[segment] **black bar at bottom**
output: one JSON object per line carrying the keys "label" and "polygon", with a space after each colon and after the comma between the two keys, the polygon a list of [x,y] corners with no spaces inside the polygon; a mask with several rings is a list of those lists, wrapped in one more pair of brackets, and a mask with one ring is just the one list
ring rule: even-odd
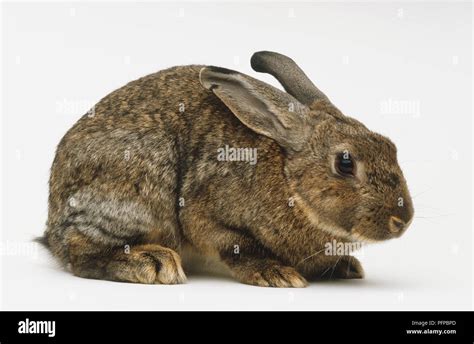
{"label": "black bar at bottom", "polygon": [[258,339],[267,342],[273,339],[281,341],[287,338],[293,342],[301,338],[315,342],[334,340],[337,344],[343,341],[396,340],[402,343],[474,343],[474,324],[472,312],[242,312],[26,312],[0,312],[0,344],[19,343],[56,343],[84,341],[91,342],[106,340],[109,344],[112,340],[136,342],[142,341],[153,342],[176,340],[180,341],[186,337],[192,340],[204,340],[216,339],[220,341],[233,340],[244,342],[254,342]]}

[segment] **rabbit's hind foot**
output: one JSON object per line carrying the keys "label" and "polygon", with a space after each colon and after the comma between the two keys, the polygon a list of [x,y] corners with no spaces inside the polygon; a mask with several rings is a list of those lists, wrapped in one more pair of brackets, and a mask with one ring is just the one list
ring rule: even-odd
{"label": "rabbit's hind foot", "polygon": [[106,251],[97,255],[79,254],[71,256],[70,268],[73,274],[80,277],[146,284],[180,284],[186,282],[186,277],[182,268],[180,256],[174,250],[155,244],[146,244]]}

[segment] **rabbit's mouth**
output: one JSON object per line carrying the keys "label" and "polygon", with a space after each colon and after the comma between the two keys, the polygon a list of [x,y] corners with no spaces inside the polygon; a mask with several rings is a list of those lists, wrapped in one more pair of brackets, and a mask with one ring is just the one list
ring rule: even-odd
{"label": "rabbit's mouth", "polygon": [[394,216],[389,216],[389,218],[385,220],[387,225],[382,225],[378,227],[364,226],[364,224],[359,224],[359,226],[354,227],[350,234],[350,237],[357,241],[365,243],[375,243],[397,238],[401,237],[410,225],[412,221],[412,217],[408,222],[405,222],[399,218]]}
{"label": "rabbit's mouth", "polygon": [[318,227],[327,233],[345,240],[352,242],[364,244],[368,244],[380,242],[386,239],[378,239],[367,237],[366,235],[355,232],[354,230],[348,231],[345,230],[336,226],[328,225],[320,221]]}
{"label": "rabbit's mouth", "polygon": [[376,243],[384,240],[382,239],[378,240],[373,238],[370,238],[360,233],[354,231],[349,234],[349,235],[352,240],[356,242],[367,243],[367,244],[372,243]]}

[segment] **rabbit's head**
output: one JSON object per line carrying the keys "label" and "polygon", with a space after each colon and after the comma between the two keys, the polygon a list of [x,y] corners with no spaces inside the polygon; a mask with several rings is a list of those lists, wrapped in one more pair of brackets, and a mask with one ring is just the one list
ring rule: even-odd
{"label": "rabbit's head", "polygon": [[344,115],[312,83],[292,60],[280,54],[269,52],[259,52],[253,55],[251,62],[256,71],[270,73],[280,81],[287,93],[241,73],[217,67],[206,67],[201,70],[200,79],[203,86],[213,91],[247,127],[276,141],[285,150],[285,175],[296,199],[302,206],[309,219],[320,228],[336,236],[359,241],[376,241],[399,237],[411,222],[414,212],[410,195],[402,172],[398,164],[396,147],[389,139],[368,129],[360,122]]}

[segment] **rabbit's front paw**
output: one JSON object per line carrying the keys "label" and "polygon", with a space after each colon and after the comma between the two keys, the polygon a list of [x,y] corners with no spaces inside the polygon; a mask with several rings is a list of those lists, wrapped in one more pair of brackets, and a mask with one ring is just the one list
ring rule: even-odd
{"label": "rabbit's front paw", "polygon": [[306,280],[294,269],[290,267],[278,265],[268,265],[259,270],[255,270],[251,268],[245,271],[240,272],[236,277],[243,283],[257,286],[268,287],[291,288],[299,288],[306,287],[308,284]]}
{"label": "rabbit's front paw", "polygon": [[336,265],[332,278],[339,279],[360,279],[364,278],[364,271],[360,262],[358,259],[352,256],[343,256]]}

